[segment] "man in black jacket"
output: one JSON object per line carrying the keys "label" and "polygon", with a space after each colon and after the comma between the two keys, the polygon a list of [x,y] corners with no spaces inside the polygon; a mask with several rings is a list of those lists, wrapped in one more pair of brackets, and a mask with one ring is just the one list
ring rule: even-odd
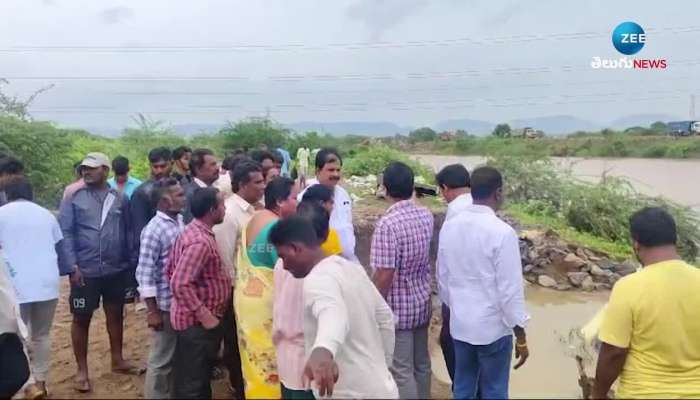
{"label": "man in black jacket", "polygon": [[[171,151],[165,147],[159,147],[151,150],[148,156],[151,175],[150,179],[140,185],[134,192],[130,201],[130,211],[132,222],[133,248],[137,255],[140,247],[140,236],[143,229],[153,217],[156,212],[156,208],[152,201],[152,194],[155,182],[163,178],[169,177],[172,169],[172,160]],[[132,275],[133,278],[126,294],[126,302],[133,302],[136,296],[136,289],[137,283],[135,277],[135,266]]]}

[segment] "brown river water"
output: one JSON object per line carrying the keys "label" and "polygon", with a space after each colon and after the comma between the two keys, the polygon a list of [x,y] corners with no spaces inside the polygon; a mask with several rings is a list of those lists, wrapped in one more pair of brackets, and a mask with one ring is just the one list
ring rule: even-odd
{"label": "brown river water", "polygon": [[[575,361],[566,354],[565,345],[561,343],[560,338],[565,337],[572,328],[583,326],[600,310],[607,300],[609,293],[599,293],[560,292],[535,286],[527,286],[526,293],[527,308],[531,317],[527,329],[530,357],[524,366],[511,373],[510,394],[512,398],[580,398],[581,394],[578,384],[578,371]],[[439,382],[450,382],[449,378],[439,346],[435,345],[431,350],[433,374]]]}
{"label": "brown river water", "polygon": [[[612,158],[605,159],[601,158],[584,159],[580,158],[553,158],[554,162],[562,169],[570,169],[574,176],[584,180],[594,181],[600,178],[603,174],[625,178],[641,193],[657,196],[662,196],[682,205],[688,206],[700,211],[700,160],[641,159],[629,158],[618,159]],[[454,163],[461,163],[471,170],[476,166],[485,162],[485,158],[477,156],[454,156],[420,155],[414,157],[438,170],[446,165]]]}
{"label": "brown river water", "polygon": [[[527,330],[531,356],[525,366],[511,374],[510,395],[515,398],[580,398],[581,394],[577,381],[578,373],[575,361],[568,355],[560,339],[573,328],[585,325],[607,301],[609,293],[593,293],[561,292],[529,285],[526,289],[526,300],[531,319]],[[576,178],[596,182],[603,174],[626,178],[636,190],[645,194],[664,197],[682,205],[691,207],[700,212],[700,160],[632,159],[603,159],[553,158],[554,163],[563,170],[569,169]],[[470,170],[485,162],[485,158],[474,156],[453,156],[421,155],[414,157],[438,170],[448,164],[462,163]],[[432,351],[434,376],[440,381],[450,382],[439,347]]]}

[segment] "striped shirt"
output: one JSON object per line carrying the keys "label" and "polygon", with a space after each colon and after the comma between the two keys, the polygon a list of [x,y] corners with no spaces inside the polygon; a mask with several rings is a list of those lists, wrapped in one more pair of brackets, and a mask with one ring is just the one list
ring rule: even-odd
{"label": "striped shirt", "polygon": [[140,247],[139,260],[136,272],[136,278],[138,282],[140,295],[144,298],[155,297],[160,310],[169,312],[172,296],[168,280],[166,279],[164,271],[167,264],[171,249],[176,239],[184,229],[183,215],[178,214],[177,221],[159,210],[142,231],[140,238]]}
{"label": "striped shirt", "polygon": [[216,242],[211,228],[195,218],[176,240],[171,252],[166,269],[166,273],[172,293],[171,314],[171,322],[174,330],[182,331],[198,323],[199,318],[206,310],[219,319],[223,316],[227,304],[231,299],[231,279],[222,266]]}
{"label": "striped shirt", "polygon": [[431,271],[429,254],[434,222],[432,214],[427,208],[419,206],[411,200],[402,200],[391,206],[377,224],[373,235],[370,256],[370,264],[373,270],[386,268],[395,270],[393,281],[386,300],[398,319],[397,330],[409,330],[428,325],[431,313]]}

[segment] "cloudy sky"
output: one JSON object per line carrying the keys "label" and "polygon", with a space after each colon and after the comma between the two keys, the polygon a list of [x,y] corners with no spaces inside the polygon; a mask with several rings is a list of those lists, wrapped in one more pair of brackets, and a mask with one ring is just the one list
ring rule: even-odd
{"label": "cloudy sky", "polygon": [[[690,93],[700,93],[700,21],[700,3],[687,1],[623,1],[359,0],[309,1],[269,0],[251,1],[215,0],[1,0],[0,5],[0,76],[11,81],[4,91],[24,95],[50,83],[56,86],[39,98],[32,108],[35,116],[68,125],[88,127],[120,127],[129,123],[129,116],[139,112],[173,123],[214,123],[268,113],[281,122],[316,121],[392,121],[402,125],[434,124],[440,120],[466,118],[496,121],[564,114],[602,123],[629,114],[660,113],[688,117]],[[668,70],[592,70],[591,57],[620,58],[609,37],[616,24],[629,20],[639,23],[647,32],[647,45],[634,57],[668,59]]]}

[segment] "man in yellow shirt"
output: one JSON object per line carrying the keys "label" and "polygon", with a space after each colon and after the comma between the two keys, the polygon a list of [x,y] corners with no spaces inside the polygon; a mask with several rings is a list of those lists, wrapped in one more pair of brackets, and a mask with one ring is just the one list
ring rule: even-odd
{"label": "man in yellow shirt", "polygon": [[594,398],[606,398],[611,385],[619,377],[619,383],[616,394],[616,398],[700,398],[700,270],[683,262],[676,250],[677,234],[675,222],[667,212],[659,208],[645,208],[633,215],[630,220],[631,235],[635,252],[644,269],[620,280],[613,289],[599,334],[602,343],[597,366]]}

